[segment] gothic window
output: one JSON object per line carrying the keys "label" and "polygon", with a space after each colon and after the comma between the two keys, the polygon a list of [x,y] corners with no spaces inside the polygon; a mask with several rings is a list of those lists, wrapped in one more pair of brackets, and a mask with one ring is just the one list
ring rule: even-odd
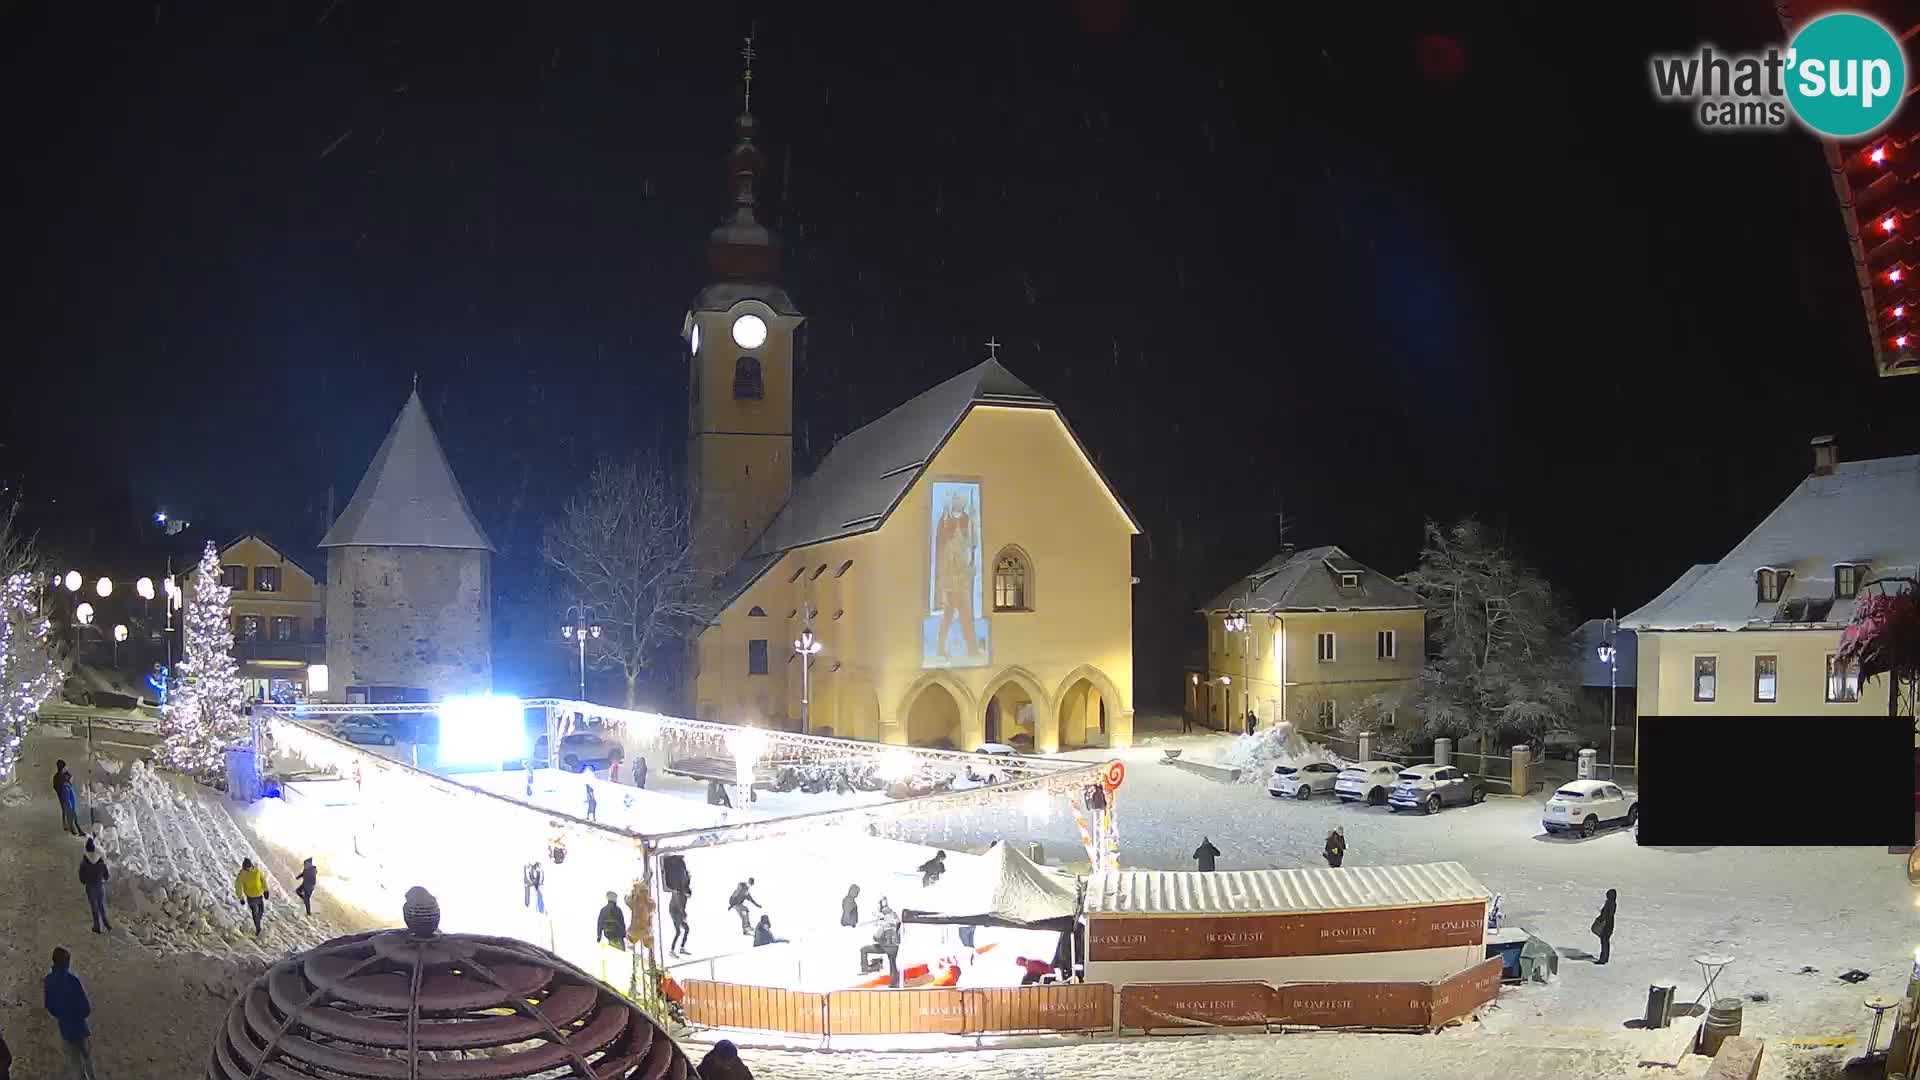
{"label": "gothic window", "polygon": [[763,384],[761,364],[757,357],[750,355],[741,355],[736,361],[733,385],[733,397],[738,400],[760,400],[763,396]]}
{"label": "gothic window", "polygon": [[1032,611],[1031,576],[1031,564],[1025,552],[1011,546],[1002,550],[996,558],[994,566],[994,611]]}

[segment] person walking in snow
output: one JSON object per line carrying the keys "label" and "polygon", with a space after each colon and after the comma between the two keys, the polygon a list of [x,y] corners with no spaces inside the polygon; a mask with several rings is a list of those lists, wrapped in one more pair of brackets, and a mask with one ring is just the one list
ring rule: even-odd
{"label": "person walking in snow", "polygon": [[1326,837],[1323,854],[1330,867],[1335,868],[1341,867],[1347,848],[1342,830],[1336,827]]}
{"label": "person walking in snow", "polygon": [[531,802],[534,794],[534,788],[535,770],[533,762],[530,758],[525,764],[525,798]]}
{"label": "person walking in snow", "polygon": [[591,822],[597,821],[597,801],[592,783],[588,782],[585,786],[586,812],[586,819]]}
{"label": "person walking in snow", "polygon": [[596,942],[603,941],[617,949],[624,950],[626,946],[626,934],[627,930],[625,917],[619,905],[617,894],[609,890],[606,894],[607,902],[599,912],[596,927]]}
{"label": "person walking in snow", "polygon": [[1617,905],[1617,889],[1608,889],[1601,909],[1592,924],[1591,930],[1600,940],[1600,952],[1595,964],[1606,965],[1610,958],[1610,940],[1614,930]]}
{"label": "person walking in snow", "polygon": [[1250,736],[1255,734],[1257,726],[1257,718],[1255,712],[1251,709],[1246,713],[1245,724],[1245,734]]}
{"label": "person walking in snow", "polygon": [[77,817],[77,803],[72,776],[64,760],[57,760],[53,781],[53,788],[61,807],[63,830],[73,835],[84,835],[84,830],[80,827]]}
{"label": "person walking in snow", "polygon": [[1221,853],[1210,841],[1207,837],[1203,837],[1202,843],[1195,851],[1192,856],[1197,862],[1197,867],[1200,872],[1214,872],[1217,859]]}
{"label": "person walking in snow", "polygon": [[83,1080],[96,1080],[90,1044],[91,1031],[87,1022],[91,1012],[90,1002],[81,982],[70,970],[71,954],[65,947],[56,947],[51,953],[51,968],[43,981],[43,1007],[56,1020],[64,1053],[72,1069],[72,1075]]}
{"label": "person walking in snow", "polygon": [[669,955],[688,955],[687,947],[690,928],[687,912],[687,903],[690,891],[671,890],[668,911],[674,930],[670,944]]}
{"label": "person walking in snow", "polygon": [[93,922],[92,932],[112,931],[107,915],[105,891],[110,875],[102,854],[98,850],[94,840],[89,838],[77,873],[83,886]]}
{"label": "person walking in snow", "polygon": [[923,888],[930,887],[938,882],[946,867],[946,853],[942,850],[938,850],[934,856],[916,868],[921,875]]}
{"label": "person walking in snow", "polygon": [[245,902],[253,922],[256,939],[261,935],[265,906],[269,893],[266,876],[249,858],[244,858],[240,869],[235,878],[236,891]]}
{"label": "person walking in snow", "polygon": [[728,899],[728,907],[739,916],[743,937],[754,933],[748,909],[749,905],[763,908],[751,893],[751,888],[755,883],[755,879],[750,877],[744,882],[739,883]]}
{"label": "person walking in snow", "polygon": [[636,759],[633,768],[633,774],[634,786],[641,789],[645,789],[647,785],[648,769],[647,759],[642,755]]}
{"label": "person walking in snow", "polygon": [[544,914],[544,899],[543,895],[544,871],[541,863],[537,861],[527,864],[523,869],[523,907],[534,906],[539,914]]}
{"label": "person walking in snow", "polygon": [[857,884],[852,884],[842,901],[840,923],[844,927],[856,927],[859,923],[858,900],[860,889]]}
{"label": "person walking in snow", "polygon": [[739,1055],[736,1046],[731,1041],[723,1039],[716,1042],[700,1062],[697,1073],[701,1080],[754,1080],[753,1075]]}
{"label": "person walking in snow", "polygon": [[312,916],[311,902],[317,887],[317,868],[312,858],[308,857],[304,861],[299,877],[299,884],[296,888],[296,894],[301,900],[307,916]]}
{"label": "person walking in snow", "polygon": [[1182,718],[1182,734],[1189,734],[1193,732],[1194,728],[1193,718],[1190,711],[1183,711]]}

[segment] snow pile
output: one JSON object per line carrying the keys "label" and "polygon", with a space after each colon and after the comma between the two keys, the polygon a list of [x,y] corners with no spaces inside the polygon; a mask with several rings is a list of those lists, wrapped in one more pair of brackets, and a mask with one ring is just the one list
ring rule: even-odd
{"label": "snow pile", "polygon": [[1264,783],[1275,765],[1300,766],[1311,763],[1328,762],[1343,767],[1350,763],[1339,755],[1328,751],[1324,745],[1312,742],[1299,735],[1290,722],[1280,722],[1259,730],[1253,734],[1237,736],[1228,748],[1219,755],[1219,764],[1241,770],[1240,780],[1244,783]]}
{"label": "snow pile", "polygon": [[[141,761],[129,766],[124,787],[94,791],[97,821],[92,834],[110,866],[109,911],[117,929],[159,953],[209,953],[211,977],[223,985],[266,961],[335,936],[322,924],[281,906],[294,899],[214,797],[180,788]],[[255,939],[247,910],[230,882],[246,857],[270,871],[269,915],[262,935]]]}

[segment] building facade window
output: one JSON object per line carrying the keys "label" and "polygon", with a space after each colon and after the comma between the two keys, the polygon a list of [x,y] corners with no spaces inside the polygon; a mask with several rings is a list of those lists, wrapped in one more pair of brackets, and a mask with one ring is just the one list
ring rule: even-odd
{"label": "building facade window", "polygon": [[230,589],[241,591],[246,591],[248,586],[248,568],[241,565],[228,565],[222,567],[221,580],[221,585]]}
{"label": "building facade window", "polygon": [[994,610],[999,611],[1030,611],[1030,563],[1024,552],[1012,547],[1003,550],[996,559],[994,567]]}
{"label": "building facade window", "polygon": [[1319,662],[1333,662],[1337,657],[1337,645],[1335,632],[1329,632],[1316,633],[1316,657]]}
{"label": "building facade window", "polygon": [[1351,573],[1344,573],[1340,575],[1340,586],[1343,588],[1357,588],[1359,584],[1359,575]]}
{"label": "building facade window", "polygon": [[750,617],[766,617],[766,611],[761,607],[756,605],[750,608],[747,614]]}
{"label": "building facade window", "polygon": [[1333,731],[1337,721],[1337,712],[1336,703],[1330,700],[1317,703],[1316,714],[1317,723],[1321,731]]}
{"label": "building facade window", "polygon": [[276,566],[259,566],[254,568],[254,591],[264,593],[280,591],[280,568]]}
{"label": "building facade window", "polygon": [[255,641],[260,639],[262,631],[262,618],[257,615],[241,615],[235,617],[234,624],[235,638],[241,641]]}
{"label": "building facade window", "polygon": [[1826,658],[1827,675],[1825,700],[1829,703],[1849,703],[1858,702],[1860,698],[1860,676],[1857,662],[1842,662],[1830,653]]}
{"label": "building facade window", "polygon": [[1756,656],[1755,661],[1755,701],[1761,703],[1772,703],[1778,701],[1778,689],[1777,678],[1778,660],[1777,656]]}
{"label": "building facade window", "polygon": [[1716,700],[1717,690],[1717,657],[1701,656],[1694,659],[1693,694],[1694,702],[1712,702]]}
{"label": "building facade window", "polygon": [[1379,659],[1386,660],[1397,659],[1397,633],[1394,629],[1377,631],[1377,655]]}
{"label": "building facade window", "polygon": [[279,642],[291,642],[296,640],[298,620],[292,617],[278,616],[273,618],[271,622],[272,640]]}
{"label": "building facade window", "polygon": [[748,641],[748,675],[767,675],[769,670],[769,643],[767,639],[753,639]]}
{"label": "building facade window", "polygon": [[761,363],[758,358],[751,355],[741,355],[736,361],[733,384],[733,395],[736,400],[761,400],[764,395]]}
{"label": "building facade window", "polygon": [[1835,595],[1837,599],[1851,599],[1858,595],[1859,567],[1851,564],[1842,564],[1835,567]]}
{"label": "building facade window", "polygon": [[1758,603],[1772,603],[1780,600],[1787,574],[1783,571],[1772,569],[1762,569],[1757,573]]}

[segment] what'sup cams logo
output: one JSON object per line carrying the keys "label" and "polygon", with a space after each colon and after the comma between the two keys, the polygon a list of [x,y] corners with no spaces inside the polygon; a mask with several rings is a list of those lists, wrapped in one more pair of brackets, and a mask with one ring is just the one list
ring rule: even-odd
{"label": "what'sup cams logo", "polygon": [[1794,117],[1812,132],[1836,139],[1868,135],[1886,124],[1899,108],[1907,89],[1908,69],[1899,41],[1887,27],[1867,15],[1841,11],[1821,16],[1803,25],[1785,48],[1771,47],[1760,53],[1726,54],[1704,45],[1696,53],[1654,56],[1649,62],[1654,95],[1662,100],[1684,102],[1693,110],[1697,126],[1708,131],[1780,130]]}

